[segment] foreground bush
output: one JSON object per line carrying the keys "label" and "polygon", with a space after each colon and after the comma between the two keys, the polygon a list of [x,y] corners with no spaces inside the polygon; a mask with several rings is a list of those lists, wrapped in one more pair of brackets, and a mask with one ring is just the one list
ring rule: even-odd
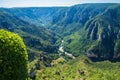
{"label": "foreground bush", "polygon": [[26,80],[27,78],[27,62],[28,56],[26,51],[26,47],[23,42],[23,41],[18,35],[4,30],[0,30],[0,80]]}

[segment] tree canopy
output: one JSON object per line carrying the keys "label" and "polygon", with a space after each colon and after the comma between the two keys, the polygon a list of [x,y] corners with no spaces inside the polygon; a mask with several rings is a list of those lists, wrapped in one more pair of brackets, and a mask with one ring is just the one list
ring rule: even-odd
{"label": "tree canopy", "polygon": [[6,31],[2,29],[1,31],[0,29],[0,79],[3,80],[26,80],[27,76],[28,76],[27,69],[27,65],[28,55],[26,50],[26,46],[25,46],[23,41],[20,36],[11,32]]}

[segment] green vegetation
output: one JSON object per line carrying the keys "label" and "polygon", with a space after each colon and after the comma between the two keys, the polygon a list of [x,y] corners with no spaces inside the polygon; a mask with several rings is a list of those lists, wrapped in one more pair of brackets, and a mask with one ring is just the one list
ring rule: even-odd
{"label": "green vegetation", "polygon": [[47,52],[50,53],[56,53],[57,51],[57,46],[55,45],[57,38],[58,38],[56,34],[55,34],[49,30],[48,30],[41,26],[37,26],[32,24],[28,22],[26,22],[16,17],[12,16],[8,14],[3,11],[0,11],[0,29],[3,29],[8,30],[12,32],[18,33],[23,39],[25,43],[26,47],[27,45],[28,54],[31,55],[35,55],[30,57],[29,55],[29,60],[32,61],[34,59],[38,58],[41,51]]}
{"label": "green vegetation", "polygon": [[[119,4],[111,3],[107,3],[103,4],[82,4],[69,7],[64,7],[38,8],[12,8],[8,9],[0,8],[1,15],[0,18],[1,22],[0,23],[0,28],[4,28],[15,32],[20,34],[23,38],[28,50],[29,54],[30,55],[34,55],[32,58],[32,56],[28,59],[31,61],[36,58],[38,58],[39,52],[37,55],[36,52],[43,51],[49,53],[57,53],[57,50],[60,44],[60,39],[64,39],[65,42],[64,47],[66,51],[70,52],[75,56],[83,55],[84,54],[89,53],[91,56],[91,53],[95,54],[98,58],[106,59],[110,59],[114,60],[115,59],[119,59],[119,47],[116,42],[118,41],[119,37],[119,28],[120,22],[119,18],[120,10]],[[12,16],[17,16],[15,17]]]}
{"label": "green vegetation", "polygon": [[78,31],[82,28],[83,28],[87,21],[93,18],[99,14],[100,14],[106,10],[106,9],[115,5],[118,5],[116,4],[108,4],[110,3],[103,4],[97,3],[99,4],[81,4],[72,6],[66,9],[62,8],[64,9],[59,9],[55,14],[53,17],[52,24],[53,25],[49,26],[49,30],[50,29],[56,33],[62,35],[62,37],[72,34],[77,31]]}
{"label": "green vegetation", "polygon": [[79,53],[85,53],[88,48],[88,46],[92,43],[90,41],[86,39],[86,31],[83,29],[82,28],[79,32],[75,32],[75,33],[69,36],[67,36],[64,38],[65,42],[64,45],[64,49],[69,52],[70,52],[75,56],[84,55]]}
{"label": "green vegetation", "polygon": [[[29,79],[43,80],[119,80],[120,71],[119,66],[120,68],[120,62],[116,62],[120,60],[120,4],[104,3],[106,4],[82,4],[69,7],[46,7],[36,8],[38,7],[32,8],[33,7],[27,8],[0,8],[0,29],[4,29],[17,33],[22,37],[24,42],[27,47],[29,63],[28,65]],[[19,45],[16,49],[17,44],[13,45],[15,43],[10,40],[16,38],[16,35],[15,37],[11,36],[5,37],[0,37],[5,39],[5,40],[1,39],[0,48],[1,47],[7,47],[7,49],[5,50],[1,50],[1,52],[0,56],[4,53],[8,54],[10,49],[11,50],[10,54],[15,54],[11,51],[14,51],[21,54],[21,50],[17,49],[19,47],[24,48],[20,46]],[[4,66],[6,68],[1,70],[1,73],[4,72],[6,73],[0,75],[1,79],[7,78],[2,76],[3,75],[12,74],[15,71],[10,71],[14,68],[9,67],[6,67],[8,65],[9,61],[8,62],[4,62],[4,65],[2,59],[9,60],[13,55],[9,56],[8,58],[4,57],[0,57],[0,64],[0,68]],[[9,39],[7,44],[1,44],[1,43],[5,43],[4,42],[7,38]],[[64,48],[64,51],[57,50],[62,47],[61,46]],[[19,72],[20,76],[25,72]],[[71,54],[76,57],[72,58],[70,56]],[[16,55],[15,59],[19,59],[18,56]],[[4,32],[7,34],[12,34],[9,32]],[[17,66],[22,64],[21,62],[19,65],[18,60],[17,65]],[[15,62],[14,58],[12,58],[13,62]],[[6,69],[8,72],[7,74],[5,71]],[[11,76],[12,75],[8,75],[8,77],[10,76],[9,80]],[[14,74],[13,78],[16,78]],[[26,72],[25,75],[23,76],[26,76]],[[18,72],[17,69],[16,72]],[[62,45],[61,43],[62,40]],[[12,45],[11,42],[13,43]],[[86,55],[87,57],[84,56]],[[96,61],[94,62],[91,61]],[[14,66],[16,65],[11,65]]]}
{"label": "green vegetation", "polygon": [[65,79],[63,80],[119,80],[120,78],[120,71],[119,73],[120,62],[113,63],[108,61],[98,62],[93,62],[87,58],[83,56],[81,57],[79,57],[74,60],[72,60],[69,62],[65,64],[61,65],[62,64],[58,64],[55,66],[49,67],[45,68],[47,67],[42,67],[41,70],[37,70],[36,72],[37,76],[36,80],[45,80],[43,79],[50,80],[59,80],[63,78]]}
{"label": "green vegetation", "polygon": [[82,55],[79,53],[87,53],[88,57],[92,57],[99,61],[100,60],[105,60],[118,61],[120,60],[119,51],[120,46],[119,43],[120,36],[119,38],[120,32],[119,33],[120,26],[120,22],[119,18],[120,18],[119,16],[120,12],[120,6],[118,5],[110,7],[107,9],[102,13],[101,13],[94,17],[88,20],[85,25],[84,28],[83,28],[78,31],[73,33],[74,34],[69,35],[64,38],[66,43],[65,42],[64,48],[68,51],[69,51],[74,54],[73,55],[77,56]]}
{"label": "green vegetation", "polygon": [[26,80],[28,76],[28,72],[27,69],[28,69],[27,67],[28,55],[26,51],[26,47],[23,42],[23,41],[18,35],[4,30],[0,30],[0,79],[3,80]]}

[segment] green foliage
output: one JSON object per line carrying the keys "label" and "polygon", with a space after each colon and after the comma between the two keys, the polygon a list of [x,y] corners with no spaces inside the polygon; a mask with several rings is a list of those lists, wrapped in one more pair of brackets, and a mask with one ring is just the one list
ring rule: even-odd
{"label": "green foliage", "polygon": [[[104,12],[107,8],[111,6],[115,5],[117,4],[106,4],[108,3],[104,4],[100,4],[101,3],[97,4],[85,4],[75,5],[68,8],[59,9],[55,14],[53,17],[52,23],[53,23],[50,27],[49,25],[49,29],[50,29],[56,33],[57,33],[63,36],[69,35],[79,30],[80,30],[81,26],[82,28],[86,22],[90,19],[96,16],[100,13]],[[101,6],[103,7],[100,7]]]}
{"label": "green foliage", "polygon": [[[44,54],[45,59],[41,64],[40,62],[41,68],[41,70],[36,71],[37,75],[37,80],[59,80],[64,77],[64,80],[114,80],[118,80],[120,79],[119,74],[120,76],[119,67],[120,67],[119,62],[117,63],[112,63],[108,61],[94,63],[92,62],[88,59],[84,57],[83,58],[79,57],[63,65],[59,64],[60,63],[64,63],[67,59],[67,58],[64,54],[60,55],[62,56],[61,58],[58,54],[53,54],[55,53],[57,52],[57,49],[61,42],[61,38],[60,40],[59,37],[64,39],[64,47],[65,51],[72,53],[75,56],[79,56],[84,54],[90,51],[95,54],[105,59],[119,58],[120,59],[119,55],[120,49],[120,29],[119,31],[120,25],[120,8],[119,6],[113,7],[113,5],[120,5],[118,4],[83,4],[81,5],[77,5],[69,7],[59,8],[17,8],[1,9],[3,12],[0,11],[0,28],[3,28],[8,30],[13,31],[21,35],[23,38],[29,52],[29,59],[31,60],[29,68],[33,67],[37,61],[38,60],[33,60],[40,56],[39,55],[41,50],[52,54],[49,54],[50,58],[50,59],[45,55]],[[53,65],[57,65],[47,68],[44,66],[46,63],[50,63],[51,58],[52,59],[57,59],[53,61]],[[14,54],[12,51],[18,52],[16,51],[19,49],[13,48],[11,52],[9,53]],[[4,63],[3,62],[2,57],[0,57],[0,64]],[[4,74],[5,75],[6,75],[13,72],[11,71]],[[9,48],[7,48],[6,52],[5,54],[9,52]],[[5,68],[8,71],[12,69],[10,67],[9,69],[5,67]],[[57,35],[57,38],[55,34],[59,34],[60,36]],[[17,16],[19,18],[13,17],[13,16]],[[1,39],[2,43],[3,42],[5,41]],[[4,51],[5,53],[5,50],[1,50],[1,52]],[[10,59],[13,57],[11,54]],[[54,33],[50,31],[48,30],[52,30]],[[3,57],[3,52],[0,56],[2,55]],[[20,74],[21,76],[24,72]],[[5,47],[9,47],[10,46],[5,46]],[[28,21],[28,23],[26,22],[24,21]],[[45,27],[41,27],[41,25],[43,26]],[[32,23],[34,24],[29,24]],[[40,26],[35,26],[38,25]],[[47,28],[49,29],[44,29]],[[6,77],[1,77],[4,78]]]}
{"label": "green foliage", "polygon": [[[92,41],[91,41],[87,39],[86,38],[86,31],[83,29],[82,29],[80,30],[78,31],[80,32],[76,32],[71,35],[67,36],[64,38],[65,42],[64,45],[64,49],[69,52],[70,52],[75,56],[83,55],[88,49]],[[80,53],[81,53],[81,54],[80,55]]]}
{"label": "green foliage", "polygon": [[26,80],[28,76],[27,71],[27,64],[28,56],[26,51],[26,47],[23,42],[23,41],[18,35],[4,30],[0,30],[0,79],[3,80]]}
{"label": "green foliage", "polygon": [[[2,12],[0,7],[0,29],[5,29],[19,34],[23,39],[27,48],[29,54],[32,55],[34,54],[34,56],[32,57],[29,57],[29,59],[30,61],[34,59],[33,57],[34,57],[38,57],[39,53],[35,53],[38,52],[42,51],[50,53],[55,53],[57,50],[57,46],[55,44],[57,39],[58,39],[57,35],[56,35],[52,32],[49,30],[48,30],[41,26],[37,26],[30,23],[31,22],[26,22],[16,17],[12,16],[11,17],[11,13],[10,15],[8,11],[8,13],[3,10],[7,10],[5,9],[2,10]],[[21,8],[20,11],[21,13]],[[19,9],[18,12],[19,14]],[[12,13],[14,13],[13,11]]]}
{"label": "green foliage", "polygon": [[97,56],[97,57],[96,61],[97,59],[100,60],[98,59],[107,60],[105,59],[113,61],[117,59],[119,60],[120,58],[119,54],[120,50],[119,51],[120,46],[119,42],[120,36],[119,37],[120,31],[119,33],[120,27],[119,28],[120,24],[119,18],[120,10],[120,5],[115,5],[117,6],[112,6],[107,9],[105,9],[105,11],[90,19],[86,22],[84,28],[82,28],[76,32],[73,32],[73,34],[69,35],[64,38],[65,39],[65,43],[64,47],[66,51],[69,51],[74,54],[73,55],[77,56],[82,54],[80,53],[89,53]]}
{"label": "green foliage", "polygon": [[[92,49],[96,53],[102,54],[103,57],[105,52],[106,56],[107,54],[107,58],[109,57],[113,57],[115,40],[116,36],[115,36],[118,32],[119,28],[115,28],[120,26],[120,22],[119,17],[120,11],[119,4],[112,3],[108,3],[102,4],[98,3],[100,4],[82,4],[69,7],[55,7],[47,8],[49,7],[43,8],[45,7],[39,8],[11,8],[7,9],[3,8],[0,8],[0,28],[9,29],[7,30],[13,31],[20,34],[23,38],[25,43],[27,46],[30,55],[35,54],[34,56],[37,57],[36,51],[42,51],[50,53],[57,53],[57,49],[59,45],[60,41],[59,41],[61,37],[65,39],[65,43],[64,47],[66,51],[71,52],[76,56],[82,55],[80,54],[83,53],[87,53],[88,49]],[[97,42],[99,34],[101,37],[106,35],[107,39],[102,40],[100,44],[96,42],[97,48],[91,46],[95,45],[94,44],[94,41]],[[33,60],[35,58],[33,58],[29,60]],[[84,31],[84,27],[85,29],[87,31]],[[15,16],[17,17],[12,17]]]}
{"label": "green foliage", "polygon": [[84,56],[80,57],[75,58],[77,59],[72,60],[69,62],[65,64],[61,65],[62,64],[56,64],[58,65],[47,68],[41,68],[41,70],[36,71],[37,76],[36,80],[45,80],[43,79],[52,80],[58,80],[62,79],[63,76],[64,78],[64,80],[83,80],[81,79],[90,80],[119,80],[120,78],[119,74],[120,75],[119,69],[120,63],[120,62],[113,63],[108,61],[100,62],[93,62]]}

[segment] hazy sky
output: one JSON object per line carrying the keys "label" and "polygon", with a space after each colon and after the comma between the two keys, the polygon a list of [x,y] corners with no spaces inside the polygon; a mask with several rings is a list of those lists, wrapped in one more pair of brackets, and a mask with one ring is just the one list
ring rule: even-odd
{"label": "hazy sky", "polygon": [[120,3],[120,0],[0,0],[0,7],[23,7],[38,6],[68,6],[77,4],[88,3]]}

